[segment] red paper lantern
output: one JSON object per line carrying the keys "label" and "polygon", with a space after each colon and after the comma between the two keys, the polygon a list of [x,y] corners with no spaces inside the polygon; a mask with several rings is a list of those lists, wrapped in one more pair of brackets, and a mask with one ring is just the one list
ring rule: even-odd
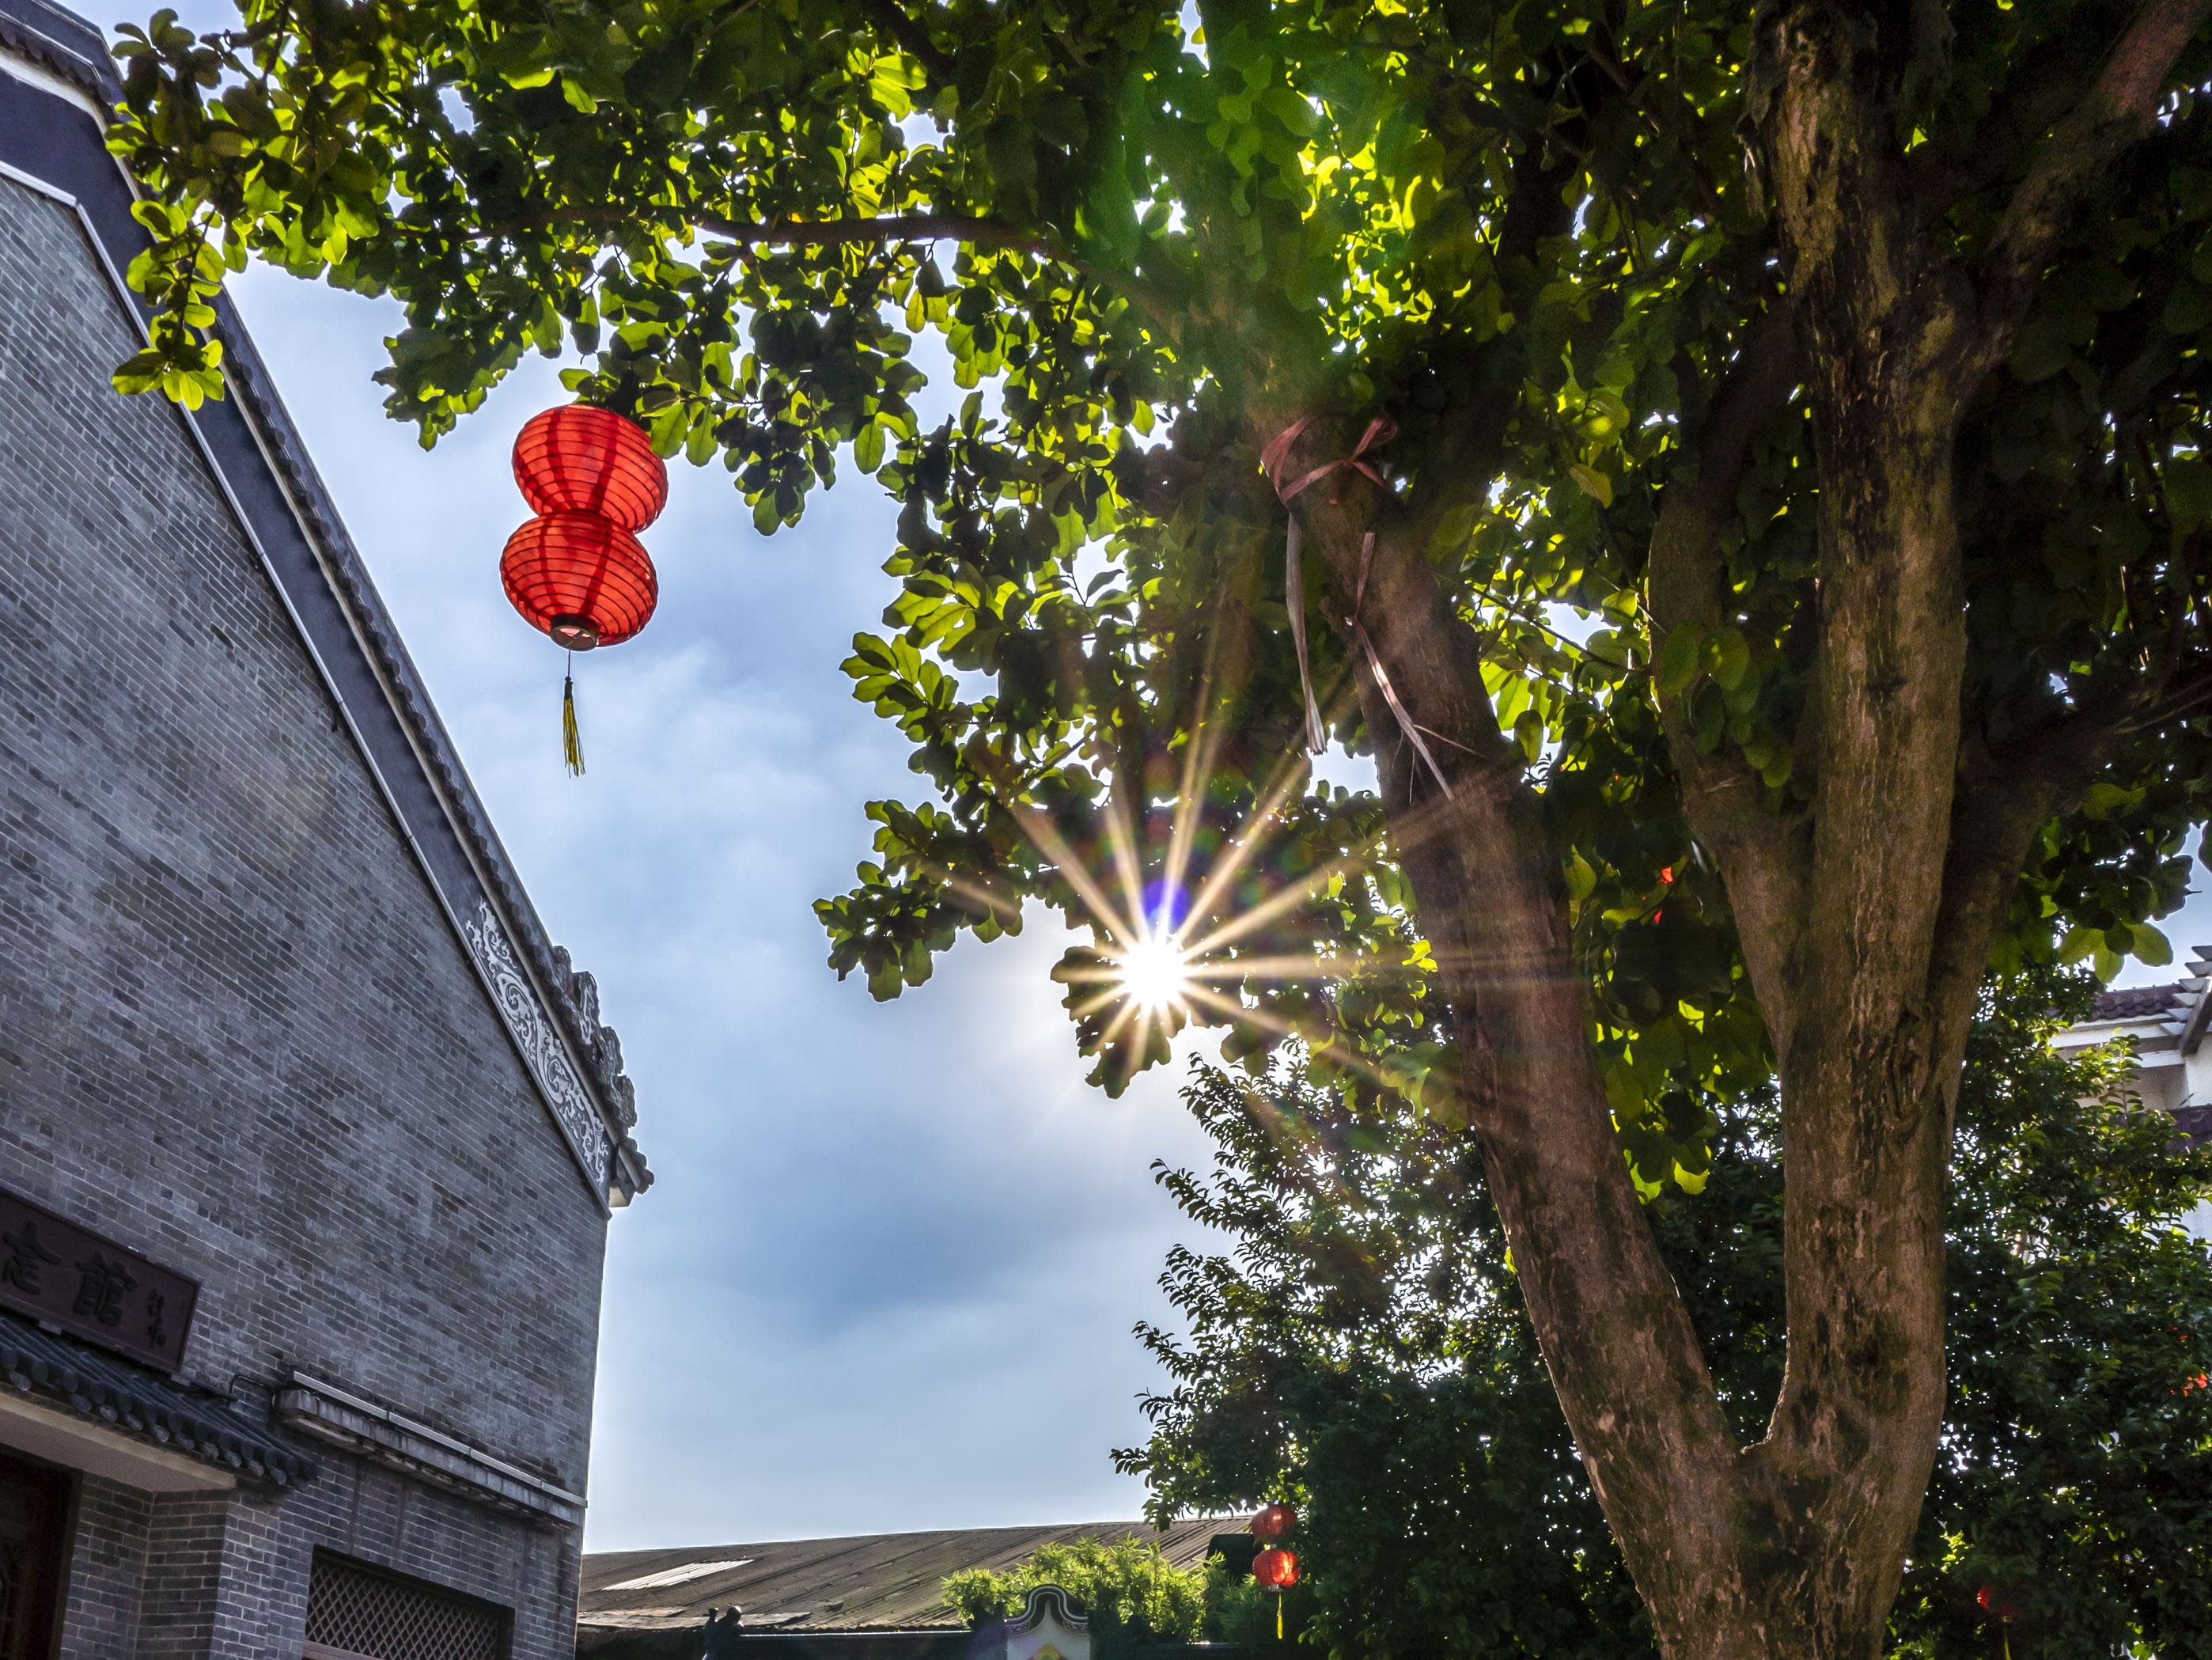
{"label": "red paper lantern", "polygon": [[514,532],[503,551],[500,572],[507,596],[524,618],[568,650],[588,650],[627,641],[644,627],[654,611],[658,591],[656,573],[642,546],[629,531],[599,514],[568,513],[540,515]]}
{"label": "red paper lantern", "polygon": [[667,497],[667,471],[642,427],[611,410],[580,403],[547,410],[532,419],[519,435],[513,453],[514,476],[534,514],[599,513],[628,532],[641,531],[660,514]]}
{"label": "red paper lantern", "polygon": [[2006,1593],[1991,1585],[1984,1585],[1978,1590],[1976,1601],[1986,1619],[1999,1625],[2008,1625],[2019,1620],[2019,1608]]}
{"label": "red paper lantern", "polygon": [[1295,1553],[1285,1548],[1271,1547],[1258,1553],[1252,1564],[1255,1581],[1267,1590],[1280,1592],[1294,1587],[1299,1581],[1298,1562]]}
{"label": "red paper lantern", "polygon": [[1297,1518],[1296,1510],[1287,1504],[1278,1502],[1268,1505],[1255,1515],[1249,1523],[1249,1530],[1255,1538],[1264,1542],[1271,1542],[1285,1537],[1296,1525]]}

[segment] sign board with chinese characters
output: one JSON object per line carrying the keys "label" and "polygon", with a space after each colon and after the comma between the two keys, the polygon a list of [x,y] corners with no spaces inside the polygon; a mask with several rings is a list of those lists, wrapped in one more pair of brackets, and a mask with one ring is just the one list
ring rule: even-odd
{"label": "sign board with chinese characters", "polygon": [[0,1304],[170,1373],[179,1368],[198,1290],[196,1282],[13,1194],[0,1189]]}

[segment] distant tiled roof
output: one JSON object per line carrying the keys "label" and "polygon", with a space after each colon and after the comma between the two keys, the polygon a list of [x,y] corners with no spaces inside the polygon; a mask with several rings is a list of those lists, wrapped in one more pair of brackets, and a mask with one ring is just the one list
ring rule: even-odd
{"label": "distant tiled roof", "polygon": [[9,1315],[0,1313],[0,1380],[19,1392],[236,1474],[249,1481],[286,1486],[314,1479],[316,1461],[267,1427],[233,1411],[224,1397],[181,1384]]}
{"label": "distant tiled roof", "polygon": [[2097,996],[2094,1018],[2100,1021],[2121,1021],[2151,1018],[2179,1007],[2188,994],[2186,988],[2179,983],[2157,986],[2108,990]]}
{"label": "distant tiled roof", "polygon": [[945,1577],[967,1568],[1008,1569],[1028,1559],[1043,1544],[1086,1538],[1134,1538],[1159,1544],[1170,1564],[1187,1568],[1204,1561],[1214,1535],[1243,1527],[1243,1517],[1180,1521],[1163,1531],[1144,1522],[1120,1521],[1037,1527],[948,1530],[586,1554],[582,1560],[578,1616],[580,1639],[599,1633],[679,1630],[700,1626],[709,1606],[742,1606],[747,1632],[958,1628],[963,1622],[940,1596]]}

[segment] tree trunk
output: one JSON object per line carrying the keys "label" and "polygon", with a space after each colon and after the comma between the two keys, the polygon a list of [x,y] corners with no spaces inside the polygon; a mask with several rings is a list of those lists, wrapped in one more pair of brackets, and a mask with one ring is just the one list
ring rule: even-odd
{"label": "tree trunk", "polygon": [[[1870,1660],[1877,1655],[1933,1455],[1942,1407],[1942,1174],[1966,1003],[1933,1014],[1926,994],[1948,828],[1948,779],[1933,834],[1812,840],[1838,873],[1819,912],[1830,933],[1790,957],[1796,1037],[1784,1056],[1791,1348],[1787,1380],[1768,1438],[1747,1449],[1729,1432],[1680,1297],[1656,1249],[1625,1163],[1589,1042],[1583,976],[1572,952],[1564,885],[1516,751],[1481,699],[1476,641],[1454,614],[1425,562],[1389,543],[1372,552],[1360,623],[1444,766],[1452,793],[1440,792],[1370,672],[1360,682],[1393,831],[1453,1019],[1464,1114],[1477,1139],[1541,1351],[1594,1488],[1670,1660]],[[1371,502],[1302,503],[1308,534],[1333,575],[1329,609],[1346,635]],[[1884,513],[1928,514],[1925,491],[1897,489],[1838,521],[1836,538],[1886,535]],[[1860,783],[1838,795],[1834,827],[1900,824],[1900,808]],[[1838,681],[1838,708],[1895,697],[1893,666],[1874,651],[1867,674]],[[1345,452],[1354,435],[1324,428],[1291,464],[1298,471]],[[1887,742],[1882,710],[1869,707],[1863,741]],[[1947,653],[1919,640],[1927,674],[1942,676]],[[1896,779],[1897,760],[1875,757],[1874,775]]]}
{"label": "tree trunk", "polygon": [[[1729,621],[1720,541],[1753,434],[1802,387],[1814,424],[1820,558],[1813,683],[1796,745],[1814,782],[1810,812],[1771,810],[1735,756],[1698,750],[1683,707],[1661,700],[1692,832],[1719,864],[1775,1050],[1782,1098],[1788,1353],[1784,1379],[1762,1441],[1736,1445],[1625,1166],[1592,1048],[1561,876],[1522,766],[1483,695],[1477,642],[1434,578],[1390,493],[1353,480],[1342,493],[1308,492],[1295,510],[1328,573],[1334,623],[1352,648],[1385,803],[1461,1050],[1461,1105],[1477,1138],[1540,1348],[1600,1503],[1671,1660],[1877,1660],[1936,1452],[1944,1404],[1944,1179],[1966,1032],[1987,956],[2036,830],[2084,787],[2117,729],[2107,718],[2055,733],[2045,762],[1993,780],[1961,749],[1966,606],[1952,468],[1961,413],[2007,351],[2057,240],[2106,161],[2150,129],[2165,81],[2212,0],[2145,0],[2100,73],[2030,164],[1975,274],[1934,246],[1916,218],[1891,99],[1907,56],[1904,13],[1791,0],[1761,11],[1750,102],[1775,205],[1787,295],[1747,334],[1691,445],[1696,476],[1668,487],[1651,546],[1654,633]],[[1282,465],[1294,477],[1351,453],[1349,423],[1316,422]],[[1439,789],[1363,654],[1366,641],[1450,781]],[[1283,429],[1279,418],[1253,423],[1257,442]]]}

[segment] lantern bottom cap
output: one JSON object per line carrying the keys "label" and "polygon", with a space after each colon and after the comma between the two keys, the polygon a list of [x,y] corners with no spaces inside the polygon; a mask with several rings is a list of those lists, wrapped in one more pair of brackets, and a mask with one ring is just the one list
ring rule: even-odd
{"label": "lantern bottom cap", "polygon": [[548,627],[548,633],[555,642],[571,651],[586,651],[595,648],[600,642],[599,626],[591,617],[579,614],[565,613],[553,617]]}

